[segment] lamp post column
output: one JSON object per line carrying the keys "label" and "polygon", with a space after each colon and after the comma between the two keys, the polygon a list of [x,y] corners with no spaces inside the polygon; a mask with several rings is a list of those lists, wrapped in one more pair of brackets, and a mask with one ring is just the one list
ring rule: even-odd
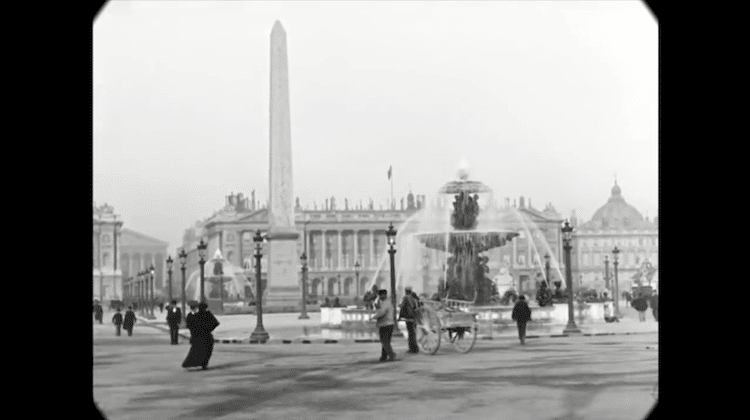
{"label": "lamp post column", "polygon": [[619,291],[618,272],[618,267],[619,263],[618,258],[620,251],[616,246],[612,252],[614,256],[613,267],[614,265],[614,301],[615,317],[620,318],[621,316],[619,305],[620,295]]}
{"label": "lamp post column", "polygon": [[307,312],[306,306],[307,298],[307,278],[308,274],[307,257],[304,251],[301,257],[302,269],[302,298],[301,313],[298,319],[309,319]]}
{"label": "lamp post column", "polygon": [[393,318],[394,324],[393,337],[404,337],[403,332],[399,329],[396,311],[397,306],[396,291],[395,255],[396,254],[395,241],[396,231],[391,223],[387,232],[387,236],[389,245],[388,253],[390,254],[390,268],[391,302],[393,307],[394,319]]}
{"label": "lamp post column", "polygon": [[181,328],[185,328],[186,326],[185,322],[186,316],[186,269],[187,255],[184,249],[182,249],[179,255],[181,266],[182,279],[181,288],[181,301],[182,299],[181,307],[182,317],[181,324]]}
{"label": "lamp post column", "polygon": [[265,330],[263,325],[262,314],[263,289],[261,279],[261,269],[262,247],[262,243],[264,239],[259,229],[254,237],[254,241],[256,244],[255,250],[256,266],[256,301],[257,321],[255,330],[252,333],[250,337],[250,342],[258,343],[256,342],[264,343],[268,340],[270,336]]}
{"label": "lamp post column", "polygon": [[563,229],[562,230],[564,237],[564,244],[563,246],[565,254],[565,261],[566,283],[568,290],[569,299],[568,306],[568,323],[563,332],[565,334],[574,334],[581,333],[581,330],[575,325],[574,301],[574,297],[572,281],[571,254],[572,247],[571,243],[571,234],[573,230],[566,219]]}
{"label": "lamp post column", "polygon": [[605,267],[605,288],[609,290],[610,289],[609,274],[609,264],[608,255],[605,255],[604,263]]}
{"label": "lamp post column", "polygon": [[205,252],[207,245],[202,238],[198,246],[199,255],[200,273],[200,302],[202,303],[206,302],[204,290],[205,274],[204,270],[205,266]]}

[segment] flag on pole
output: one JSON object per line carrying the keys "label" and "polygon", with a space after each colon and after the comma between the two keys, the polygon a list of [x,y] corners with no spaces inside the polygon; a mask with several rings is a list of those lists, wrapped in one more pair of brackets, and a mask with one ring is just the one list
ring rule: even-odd
{"label": "flag on pole", "polygon": [[388,173],[388,177],[389,181],[392,177],[392,164],[389,168],[387,175]]}

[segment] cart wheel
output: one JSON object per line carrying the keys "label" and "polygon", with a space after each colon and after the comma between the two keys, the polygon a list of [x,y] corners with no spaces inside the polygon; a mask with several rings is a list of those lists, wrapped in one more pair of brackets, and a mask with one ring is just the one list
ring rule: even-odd
{"label": "cart wheel", "polygon": [[452,336],[451,341],[455,349],[461,353],[468,353],[473,347],[477,339],[478,328],[478,324],[476,322],[470,327],[463,328],[456,331],[452,332]]}
{"label": "cart wheel", "polygon": [[438,351],[441,341],[441,331],[440,322],[436,315],[434,312],[429,316],[431,314],[423,314],[419,322],[416,327],[416,334],[417,342],[422,351],[433,356]]}

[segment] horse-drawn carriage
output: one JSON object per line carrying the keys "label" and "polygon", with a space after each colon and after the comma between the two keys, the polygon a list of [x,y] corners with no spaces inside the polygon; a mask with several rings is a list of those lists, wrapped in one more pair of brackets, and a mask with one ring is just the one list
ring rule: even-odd
{"label": "horse-drawn carriage", "polygon": [[443,336],[451,343],[456,350],[462,353],[468,353],[473,347],[477,338],[478,328],[477,315],[467,310],[467,306],[460,303],[471,303],[446,299],[437,301],[424,299],[418,311],[416,330],[417,342],[422,351],[432,355],[438,351]]}

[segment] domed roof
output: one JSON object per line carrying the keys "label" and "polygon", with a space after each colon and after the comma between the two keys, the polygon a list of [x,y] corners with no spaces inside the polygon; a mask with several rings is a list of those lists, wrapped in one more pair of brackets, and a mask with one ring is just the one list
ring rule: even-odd
{"label": "domed roof", "polygon": [[633,206],[627,203],[622,196],[621,189],[615,180],[615,184],[611,190],[611,195],[607,202],[596,211],[589,222],[588,222],[580,228],[589,230],[600,229],[628,230],[635,229],[643,229],[654,228],[653,224],[645,220],[639,211]]}

